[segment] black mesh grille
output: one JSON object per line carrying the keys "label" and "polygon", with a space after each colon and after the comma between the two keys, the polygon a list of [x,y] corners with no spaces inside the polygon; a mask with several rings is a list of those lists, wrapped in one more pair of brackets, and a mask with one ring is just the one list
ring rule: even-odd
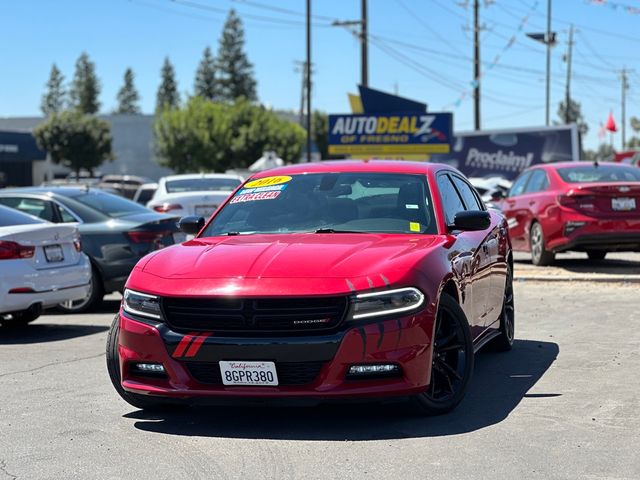
{"label": "black mesh grille", "polygon": [[[288,386],[305,385],[313,383],[317,377],[326,362],[277,362],[276,367],[279,385],[284,386]],[[200,383],[216,385],[221,385],[222,381],[220,369],[218,362],[184,362],[187,369],[193,378]]]}
{"label": "black mesh grille", "polygon": [[172,329],[179,331],[205,331],[245,333],[322,332],[333,329],[343,320],[347,307],[347,297],[263,298],[252,299],[232,298],[183,298],[165,297],[162,301],[166,321]]}

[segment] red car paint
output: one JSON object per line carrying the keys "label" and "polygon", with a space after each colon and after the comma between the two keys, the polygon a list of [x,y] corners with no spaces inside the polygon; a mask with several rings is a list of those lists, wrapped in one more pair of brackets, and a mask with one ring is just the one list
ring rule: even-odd
{"label": "red car paint", "polygon": [[[546,175],[547,185],[542,191],[526,192],[531,181],[525,181],[524,190],[521,194],[513,195],[514,187],[500,205],[509,225],[509,231],[514,250],[523,251],[530,251],[530,231],[534,221],[542,226],[546,249],[552,252],[597,250],[604,251],[640,251],[640,181],[631,181],[588,183],[566,182],[557,171],[561,168],[572,167],[592,167],[588,163],[564,162],[534,166],[524,171],[514,184],[529,174],[531,179],[534,172],[542,172]],[[634,198],[636,207],[628,211],[617,211],[612,209],[612,201],[616,198]],[[601,163],[600,167],[625,168],[634,168],[614,163]],[[580,222],[585,224],[574,229],[565,227],[572,222]]]}
{"label": "red car paint", "polygon": [[[471,328],[475,347],[479,348],[497,333],[508,264],[511,260],[511,248],[504,218],[497,212],[491,212],[491,226],[483,231],[453,232],[446,226],[442,201],[438,191],[437,176],[456,171],[445,165],[390,161],[340,161],[284,167],[257,174],[251,180],[265,177],[330,172],[385,172],[426,176],[437,226],[437,234],[324,233],[318,234],[303,233],[202,237],[152,253],[140,261],[129,277],[126,288],[162,297],[195,299],[210,298],[262,298],[285,299],[333,297],[410,286],[419,288],[426,297],[422,309],[410,314],[398,314],[391,318],[343,321],[339,329],[320,335],[234,337],[210,331],[173,332],[162,322],[144,322],[120,309],[119,357],[123,389],[129,392],[179,398],[214,397],[283,397],[338,398],[408,395],[425,391],[429,384],[435,315],[441,293],[445,287],[456,296],[466,315]],[[198,382],[190,372],[187,362],[211,362],[213,366],[217,360],[263,360],[304,362],[331,350],[316,378],[306,385],[268,387],[211,385]],[[351,381],[344,378],[351,364],[386,362],[402,365],[402,377]],[[135,362],[156,362],[164,365],[168,378],[146,378],[138,375],[129,368]],[[222,204],[212,219],[225,208]]]}

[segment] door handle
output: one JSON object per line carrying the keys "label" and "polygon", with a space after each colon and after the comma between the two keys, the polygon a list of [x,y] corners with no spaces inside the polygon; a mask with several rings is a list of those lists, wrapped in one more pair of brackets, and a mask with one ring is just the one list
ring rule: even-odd
{"label": "door handle", "polygon": [[536,204],[536,202],[534,201],[530,201],[529,204],[529,206],[532,206]]}

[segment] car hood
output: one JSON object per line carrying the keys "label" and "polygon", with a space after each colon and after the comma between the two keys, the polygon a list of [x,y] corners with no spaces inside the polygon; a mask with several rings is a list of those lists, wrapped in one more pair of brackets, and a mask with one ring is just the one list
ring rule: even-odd
{"label": "car hood", "polygon": [[[234,289],[246,292],[249,285],[255,287],[261,284],[277,285],[290,292],[325,293],[383,287],[401,280],[432,250],[444,242],[443,237],[428,235],[344,234],[298,234],[276,235],[270,234],[197,239],[159,251],[142,260],[131,277],[129,287],[153,285],[161,290],[179,285],[194,294],[203,289],[233,285]],[[154,282],[149,276],[157,277]]]}

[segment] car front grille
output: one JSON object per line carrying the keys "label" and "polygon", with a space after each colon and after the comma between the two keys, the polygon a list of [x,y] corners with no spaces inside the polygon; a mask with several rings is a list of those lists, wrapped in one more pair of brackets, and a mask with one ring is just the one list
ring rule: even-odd
{"label": "car front grille", "polygon": [[166,297],[161,300],[166,323],[175,331],[212,331],[217,334],[251,335],[260,334],[280,334],[321,333],[329,331],[338,326],[344,319],[348,304],[348,297],[229,298],[186,298]]}
{"label": "car front grille", "polygon": [[[276,362],[276,369],[279,386],[290,386],[307,385],[313,383],[318,376],[325,362]],[[222,385],[222,378],[220,368],[218,362],[183,362],[192,377],[199,383],[213,385]]]}

